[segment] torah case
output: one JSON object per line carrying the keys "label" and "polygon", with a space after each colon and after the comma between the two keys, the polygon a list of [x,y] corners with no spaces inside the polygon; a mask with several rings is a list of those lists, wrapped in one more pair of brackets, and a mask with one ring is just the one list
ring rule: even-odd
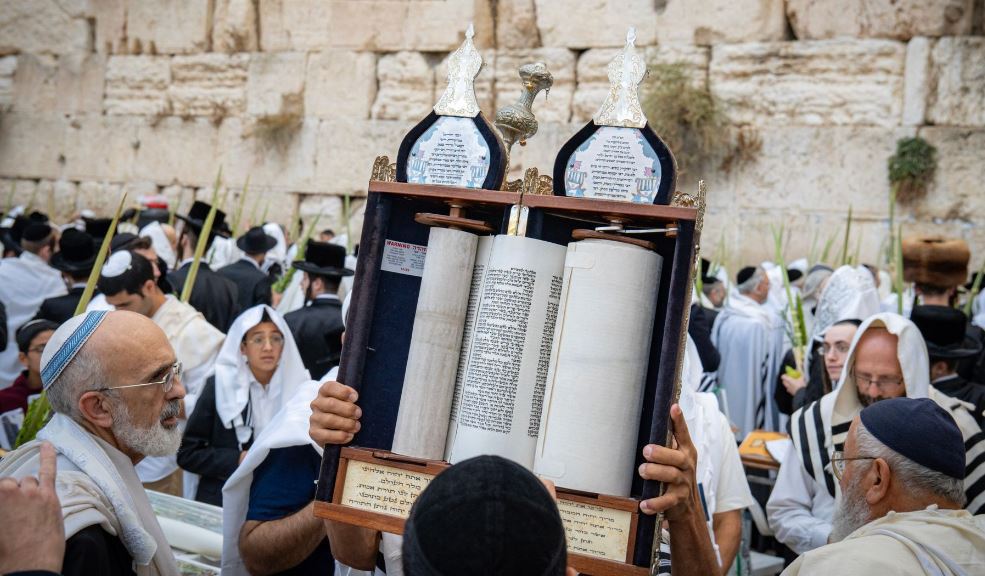
{"label": "torah case", "polygon": [[[422,278],[399,267],[412,267],[429,238],[429,227],[414,220],[419,213],[448,214],[465,208],[470,218],[485,221],[499,234],[525,230],[525,236],[564,246],[571,242],[574,230],[589,227],[659,230],[642,236],[663,259],[643,391],[641,413],[632,466],[624,471],[632,487],[629,499],[566,490],[564,485],[556,487],[564,518],[564,507],[574,503],[608,518],[610,510],[626,512],[607,535],[611,540],[628,527],[628,542],[606,558],[577,552],[569,542],[570,565],[583,572],[594,574],[646,574],[654,556],[655,517],[638,514],[638,501],[659,495],[660,484],[641,480],[637,473],[643,446],[650,443],[665,445],[669,442],[669,409],[677,398],[691,298],[693,269],[704,209],[703,185],[695,195],[678,192],[669,204],[640,204],[552,195],[551,179],[529,169],[524,182],[507,183],[506,190],[486,190],[396,182],[396,168],[383,156],[376,160],[369,190],[338,380],[358,390],[362,426],[349,447],[326,446],[316,495],[315,512],[322,517],[401,534],[403,518],[416,492],[448,464],[405,457],[391,452]],[[384,503],[354,507],[351,491],[373,485],[372,475],[390,470],[407,471],[397,495],[407,491],[389,511]],[[351,471],[353,463],[359,463],[360,480]],[[613,556],[625,551],[624,559]]]}

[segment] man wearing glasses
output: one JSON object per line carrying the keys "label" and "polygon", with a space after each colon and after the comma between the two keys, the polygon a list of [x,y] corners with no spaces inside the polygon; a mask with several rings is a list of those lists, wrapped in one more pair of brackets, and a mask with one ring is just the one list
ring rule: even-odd
{"label": "man wearing glasses", "polygon": [[147,317],[127,311],[99,312],[79,314],[56,330],[44,349],[41,361],[42,384],[55,414],[36,437],[0,461],[0,478],[9,477],[21,483],[35,481],[41,466],[41,441],[48,441],[58,450],[56,487],[64,520],[66,544],[62,573],[111,575],[139,573],[157,575],[178,574],[174,558],[134,468],[145,456],[165,456],[176,452],[182,438],[178,422],[185,391],[181,381],[181,366],[163,331]]}
{"label": "man wearing glasses", "polygon": [[779,473],[767,506],[769,521],[778,539],[799,555],[829,543],[836,500],[841,491],[832,470],[831,452],[843,450],[852,421],[862,409],[883,400],[900,397],[929,398],[948,412],[957,424],[967,445],[966,508],[975,515],[985,510],[985,459],[976,457],[985,451],[985,435],[964,404],[939,392],[930,385],[927,348],[918,328],[910,321],[896,314],[882,313],[870,317],[860,326],[844,366],[845,373],[840,386],[817,401],[802,408],[791,416],[790,429],[793,445]]}

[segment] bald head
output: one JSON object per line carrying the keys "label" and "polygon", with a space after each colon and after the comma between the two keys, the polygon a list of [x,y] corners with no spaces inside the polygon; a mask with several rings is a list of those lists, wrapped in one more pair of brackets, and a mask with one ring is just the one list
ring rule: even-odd
{"label": "bald head", "polygon": [[898,356],[899,338],[882,327],[868,327],[855,346],[853,371],[860,401],[864,407],[877,401],[890,398],[905,396],[906,392],[901,365]]}

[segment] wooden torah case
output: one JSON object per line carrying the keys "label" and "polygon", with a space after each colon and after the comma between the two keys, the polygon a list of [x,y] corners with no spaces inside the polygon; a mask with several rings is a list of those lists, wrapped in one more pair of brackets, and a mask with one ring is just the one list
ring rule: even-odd
{"label": "wooden torah case", "polygon": [[362,427],[349,447],[326,446],[314,509],[319,517],[399,534],[416,495],[449,464],[440,460],[427,460],[391,453],[422,280],[420,272],[431,229],[418,218],[421,213],[432,215],[467,213],[469,219],[487,222],[494,233],[505,234],[517,225],[514,206],[522,205],[526,212],[526,237],[565,247],[576,238],[593,237],[595,227],[614,225],[628,229],[651,229],[655,232],[635,236],[662,258],[648,355],[638,364],[645,365],[641,405],[626,408],[639,411],[639,429],[629,432],[633,453],[625,455],[626,468],[617,472],[627,488],[629,495],[617,496],[574,490],[557,481],[558,502],[568,535],[569,566],[594,575],[648,575],[654,551],[655,517],[639,513],[638,502],[661,492],[658,483],[641,481],[637,472],[645,443],[667,444],[670,407],[677,397],[675,388],[683,356],[694,254],[700,232],[701,198],[673,205],[642,204],[507,191],[485,190],[373,180],[370,184],[345,340],[338,380],[358,390]]}

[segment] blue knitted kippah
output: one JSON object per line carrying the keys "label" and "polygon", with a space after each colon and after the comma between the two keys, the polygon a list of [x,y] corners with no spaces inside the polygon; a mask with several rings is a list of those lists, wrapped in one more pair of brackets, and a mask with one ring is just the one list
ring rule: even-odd
{"label": "blue knitted kippah", "polygon": [[902,397],[879,401],[863,409],[860,414],[861,422],[872,435],[895,452],[921,465],[959,480],[965,478],[966,454],[962,434],[951,415],[931,399]]}

